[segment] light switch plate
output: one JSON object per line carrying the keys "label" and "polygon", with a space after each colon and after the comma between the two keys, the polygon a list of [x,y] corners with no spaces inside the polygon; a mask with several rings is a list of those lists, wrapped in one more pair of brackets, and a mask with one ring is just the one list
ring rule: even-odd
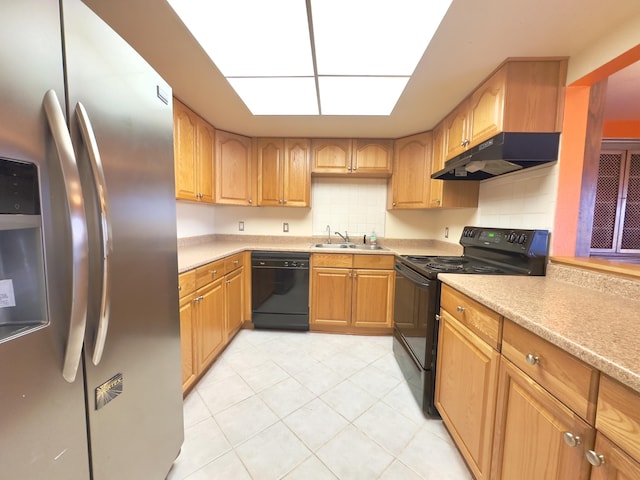
{"label": "light switch plate", "polygon": [[244,231],[244,221],[239,221],[238,223],[238,227],[239,231]]}
{"label": "light switch plate", "polygon": [[283,225],[283,232],[289,232],[289,224],[286,222],[284,222]]}

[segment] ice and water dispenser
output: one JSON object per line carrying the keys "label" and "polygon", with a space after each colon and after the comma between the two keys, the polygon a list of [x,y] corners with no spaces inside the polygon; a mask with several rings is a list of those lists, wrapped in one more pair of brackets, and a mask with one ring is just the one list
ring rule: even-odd
{"label": "ice and water dispenser", "polygon": [[41,220],[37,169],[35,165],[0,158],[0,342],[22,335],[47,324],[46,293]]}

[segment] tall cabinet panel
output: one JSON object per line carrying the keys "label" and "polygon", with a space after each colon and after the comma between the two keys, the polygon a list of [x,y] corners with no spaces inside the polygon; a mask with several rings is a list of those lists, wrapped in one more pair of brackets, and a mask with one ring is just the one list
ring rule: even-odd
{"label": "tall cabinet panel", "polygon": [[432,132],[427,132],[400,139],[395,142],[393,169],[393,175],[389,182],[388,201],[388,208],[428,208],[430,200],[429,194],[432,153]]}
{"label": "tall cabinet panel", "polygon": [[216,131],[216,147],[215,152],[216,170],[215,174],[216,180],[215,195],[217,204],[246,205],[253,205],[255,192],[254,170],[251,139],[244,136],[222,131]]}

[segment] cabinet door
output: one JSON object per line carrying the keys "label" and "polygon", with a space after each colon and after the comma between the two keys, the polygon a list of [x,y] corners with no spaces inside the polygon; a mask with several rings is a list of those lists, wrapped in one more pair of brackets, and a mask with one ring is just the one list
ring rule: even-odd
{"label": "cabinet door", "polygon": [[[484,341],[442,309],[439,332],[435,403],[438,410],[471,469],[478,480],[488,478],[490,469],[497,389],[497,383],[500,355]],[[519,477],[506,477],[512,480]],[[541,476],[537,480],[547,477]]]}
{"label": "cabinet door", "polygon": [[[595,431],[576,414],[541,387],[506,359],[502,358],[501,364],[492,467],[492,478],[508,480],[538,480],[542,479],[555,480],[586,480],[589,476],[590,466],[585,457],[585,453],[593,444]],[[580,437],[580,442],[575,446],[569,446],[563,439],[566,432]]]}
{"label": "cabinet door", "polygon": [[601,433],[597,432],[594,451],[596,455],[601,456],[604,460],[600,465],[592,467],[590,480],[635,480],[640,479],[640,464],[627,454],[618,446]]}
{"label": "cabinet door", "polygon": [[[445,158],[445,151],[446,147],[445,140],[445,131],[444,124],[442,121],[432,132],[432,158],[430,175],[444,168]],[[434,179],[430,179],[430,185],[429,208],[439,208],[443,206],[443,189],[444,181]]]}
{"label": "cabinet door", "polygon": [[243,311],[244,301],[244,280],[243,276],[245,267],[241,267],[227,275],[225,280],[226,298],[226,331],[227,343],[235,335],[242,326],[244,319]]}
{"label": "cabinet door", "polygon": [[176,191],[176,198],[186,200],[198,200],[196,144],[196,120],[195,115],[184,105],[174,98],[174,156]]}
{"label": "cabinet door", "polygon": [[197,177],[199,200],[203,202],[214,203],[214,159],[215,137],[215,132],[212,126],[198,116],[197,121],[197,150]]}
{"label": "cabinet door", "polygon": [[432,136],[430,132],[424,133],[400,139],[395,142],[393,170],[388,198],[391,202],[388,207],[394,209],[406,209],[427,208],[429,204],[429,196]]}
{"label": "cabinet door", "polygon": [[352,283],[352,270],[341,268],[313,268],[311,282],[311,314],[310,321],[311,325],[336,326],[348,326],[350,321],[351,313]]}
{"label": "cabinet door", "polygon": [[180,304],[180,324],[182,367],[182,383],[184,392],[193,384],[196,378],[196,353],[194,347],[194,335],[193,328],[195,320],[193,304],[194,295],[189,295],[181,299]]}
{"label": "cabinet door", "polygon": [[353,304],[351,322],[354,327],[393,327],[393,298],[395,275],[393,270],[372,270],[358,269],[353,271],[354,279]]}
{"label": "cabinet door", "polygon": [[283,175],[284,205],[292,207],[308,207],[310,204],[310,188],[311,184],[310,171],[310,161],[309,157],[310,149],[310,141],[306,139],[285,139],[284,144],[284,154]]}
{"label": "cabinet door", "polygon": [[469,125],[468,134],[472,145],[476,145],[490,138],[499,133],[503,130],[503,120],[505,88],[506,69],[501,69],[486,82],[474,92],[469,101]]}
{"label": "cabinet door", "polygon": [[262,138],[258,140],[257,150],[258,164],[258,205],[271,206],[283,205],[283,163],[284,143],[282,139]]}
{"label": "cabinet door", "polygon": [[198,342],[198,373],[204,371],[211,363],[224,346],[225,342],[225,304],[224,283],[222,278],[209,284],[196,292],[197,312],[197,327],[196,334]]}
{"label": "cabinet door", "polygon": [[312,160],[313,164],[312,169],[312,173],[339,174],[345,174],[351,172],[351,155],[352,141],[349,139],[313,139],[311,144],[312,152]]}
{"label": "cabinet door", "polygon": [[215,170],[216,184],[215,190],[216,204],[253,205],[253,178],[255,174],[252,163],[252,156],[251,139],[243,136],[221,131],[216,131],[216,166]]}
{"label": "cabinet door", "polygon": [[444,119],[444,125],[446,140],[446,159],[450,159],[464,152],[467,148],[470,142],[468,131],[469,127],[468,106],[468,101],[464,101]]}
{"label": "cabinet door", "polygon": [[371,176],[389,176],[392,172],[393,140],[366,140],[360,139],[354,141],[354,147],[352,167],[352,173]]}

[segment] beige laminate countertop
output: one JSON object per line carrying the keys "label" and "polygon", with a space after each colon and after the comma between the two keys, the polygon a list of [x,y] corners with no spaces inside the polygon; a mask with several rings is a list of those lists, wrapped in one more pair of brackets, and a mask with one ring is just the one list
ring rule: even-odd
{"label": "beige laminate countertop", "polygon": [[370,254],[427,255],[462,255],[462,246],[431,240],[385,240],[382,244],[386,250],[374,250],[337,248],[333,249],[311,247],[315,243],[320,243],[324,240],[304,237],[291,238],[286,237],[242,236],[227,235],[214,237],[200,241],[178,241],[178,271],[181,273],[205,264],[246,250],[287,251],[292,252]]}
{"label": "beige laminate countertop", "polygon": [[442,274],[438,277],[447,284],[572,354],[594,367],[640,393],[640,302],[638,294],[640,282],[630,281],[598,274],[595,278],[581,272],[582,277],[571,279],[562,271],[559,276],[555,272],[566,267],[550,265],[546,277],[467,275]]}

